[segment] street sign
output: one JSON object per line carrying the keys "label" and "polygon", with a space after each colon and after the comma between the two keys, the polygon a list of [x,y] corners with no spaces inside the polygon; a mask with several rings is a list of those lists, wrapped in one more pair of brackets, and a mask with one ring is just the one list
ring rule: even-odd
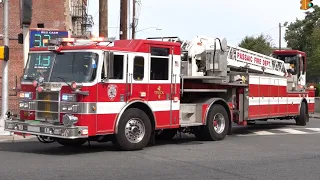
{"label": "street sign", "polygon": [[41,29],[42,30],[36,29],[37,30],[30,29],[30,48],[37,47],[46,47],[49,40],[59,38],[67,38],[69,35],[68,31],[51,30]]}

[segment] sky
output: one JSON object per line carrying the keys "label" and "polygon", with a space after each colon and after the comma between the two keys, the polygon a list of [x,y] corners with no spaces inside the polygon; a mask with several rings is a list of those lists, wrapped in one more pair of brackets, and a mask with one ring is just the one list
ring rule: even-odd
{"label": "sky", "polygon": [[[140,38],[166,36],[177,36],[184,40],[191,40],[198,35],[203,35],[213,37],[226,38],[229,45],[238,45],[245,36],[257,36],[262,33],[271,37],[275,46],[279,47],[279,23],[290,22],[294,22],[296,18],[300,19],[304,17],[304,11],[300,9],[300,0],[207,0],[140,0],[140,4],[137,8],[138,22],[136,38]],[[119,38],[120,8],[120,0],[109,0],[109,37],[114,37]],[[98,0],[89,0],[88,13],[92,15],[94,19],[94,24],[92,30],[93,34],[98,35],[99,29],[99,7]],[[282,28],[282,38],[281,43],[282,47],[287,47],[283,38],[285,33],[285,27]],[[320,4],[320,0],[313,0],[314,4]]]}

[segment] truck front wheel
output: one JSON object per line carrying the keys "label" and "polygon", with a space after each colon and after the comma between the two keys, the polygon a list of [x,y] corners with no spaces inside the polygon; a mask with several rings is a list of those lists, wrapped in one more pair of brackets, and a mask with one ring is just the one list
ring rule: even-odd
{"label": "truck front wheel", "polygon": [[139,150],[144,148],[148,143],[150,139],[152,129],[150,120],[146,113],[139,109],[135,108],[131,108],[127,110],[126,110],[121,117],[120,121],[118,125],[118,132],[115,136],[115,143],[120,149],[125,150]]}

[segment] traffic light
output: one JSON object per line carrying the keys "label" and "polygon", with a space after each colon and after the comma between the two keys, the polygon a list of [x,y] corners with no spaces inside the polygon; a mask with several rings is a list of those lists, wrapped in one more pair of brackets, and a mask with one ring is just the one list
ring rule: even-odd
{"label": "traffic light", "polygon": [[312,0],[301,0],[300,3],[301,4],[300,9],[302,10],[306,10],[313,7],[313,5]]}
{"label": "traffic light", "polygon": [[0,46],[0,60],[8,61],[9,59],[9,47],[7,46]]}
{"label": "traffic light", "polygon": [[307,3],[308,9],[313,7],[313,5],[312,0],[307,0]]}
{"label": "traffic light", "polygon": [[300,9],[303,10],[307,10],[308,9],[307,2],[309,0],[301,0],[300,3],[301,4]]}

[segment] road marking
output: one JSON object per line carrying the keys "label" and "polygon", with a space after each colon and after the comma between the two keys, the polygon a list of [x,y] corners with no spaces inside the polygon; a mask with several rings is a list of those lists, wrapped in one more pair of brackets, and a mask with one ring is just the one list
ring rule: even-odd
{"label": "road marking", "polygon": [[274,135],[276,134],[271,132],[265,131],[257,131],[252,133],[255,133],[253,134],[262,135]]}
{"label": "road marking", "polygon": [[306,129],[317,132],[320,132],[320,128],[304,128]]}
{"label": "road marking", "polygon": [[[320,128],[273,128],[275,129],[265,130],[261,131],[257,129],[258,130],[243,130],[248,133],[244,134],[240,134],[234,133],[236,137],[237,136],[258,136],[283,135],[299,135],[316,134],[320,134]],[[272,130],[275,130],[279,132],[275,132]],[[310,131],[305,131],[303,130],[308,130]],[[274,132],[271,132],[272,131]],[[313,132],[310,132],[311,131]]]}
{"label": "road marking", "polygon": [[276,129],[278,130],[286,132],[290,134],[309,134],[307,132],[299,131],[300,130],[291,129],[279,128],[281,129]]}

